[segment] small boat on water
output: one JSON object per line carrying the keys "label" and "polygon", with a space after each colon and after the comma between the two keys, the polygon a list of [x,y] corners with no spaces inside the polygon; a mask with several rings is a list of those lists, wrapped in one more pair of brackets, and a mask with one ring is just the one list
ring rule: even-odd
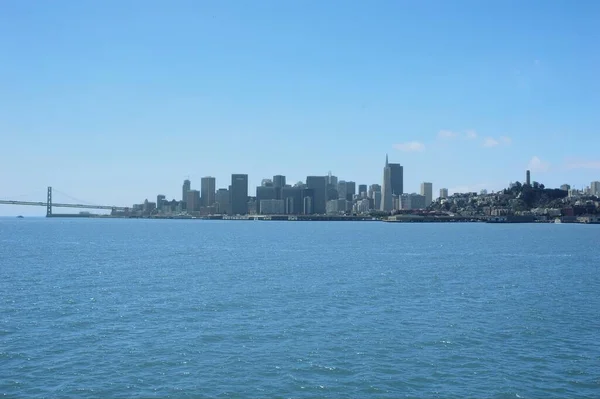
{"label": "small boat on water", "polygon": [[22,219],[25,218],[21,215],[17,216],[18,219]]}

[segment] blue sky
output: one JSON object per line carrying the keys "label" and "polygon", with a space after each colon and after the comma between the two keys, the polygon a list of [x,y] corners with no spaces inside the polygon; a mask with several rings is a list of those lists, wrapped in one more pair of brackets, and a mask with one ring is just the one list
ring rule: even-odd
{"label": "blue sky", "polygon": [[[503,188],[513,180],[524,180],[525,169],[531,165],[533,178],[552,187],[566,182],[579,187],[600,179],[600,50],[599,2],[593,1],[429,1],[419,2],[389,1],[361,2],[333,1],[75,1],[31,2],[7,0],[0,4],[0,198],[43,199],[46,185],[92,203],[129,205],[160,193],[179,198],[183,179],[188,175],[197,189],[202,175],[216,176],[218,187],[227,187],[231,173],[249,173],[252,193],[263,178],[282,173],[292,182],[328,172],[360,184],[381,183],[385,153],[404,166],[406,191],[418,191],[420,182],[433,181],[435,193],[442,186],[454,191]],[[45,210],[3,207],[0,214],[43,214]]]}

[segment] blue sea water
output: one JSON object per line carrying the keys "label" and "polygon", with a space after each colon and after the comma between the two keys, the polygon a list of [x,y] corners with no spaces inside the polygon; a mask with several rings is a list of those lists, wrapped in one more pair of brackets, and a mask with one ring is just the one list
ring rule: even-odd
{"label": "blue sea water", "polygon": [[287,222],[42,219],[0,219],[0,394],[9,397],[39,398],[156,397],[278,397],[307,398],[488,397],[493,398],[600,397],[600,225],[389,224],[374,222]]}

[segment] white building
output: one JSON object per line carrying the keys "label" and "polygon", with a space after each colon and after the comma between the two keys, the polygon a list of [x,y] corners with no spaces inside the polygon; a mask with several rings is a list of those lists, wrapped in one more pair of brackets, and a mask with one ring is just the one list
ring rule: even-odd
{"label": "white building", "polygon": [[425,182],[421,183],[421,190],[420,194],[425,197],[425,207],[429,206],[432,202],[433,201],[432,194],[432,183],[428,182]]}
{"label": "white building", "polygon": [[414,193],[412,194],[403,194],[399,196],[399,209],[404,210],[423,209],[426,207],[425,202],[426,201],[425,196]]}
{"label": "white building", "polygon": [[356,202],[353,207],[354,212],[358,214],[365,214],[369,212],[370,208],[370,201],[367,199],[363,199],[361,200]]}

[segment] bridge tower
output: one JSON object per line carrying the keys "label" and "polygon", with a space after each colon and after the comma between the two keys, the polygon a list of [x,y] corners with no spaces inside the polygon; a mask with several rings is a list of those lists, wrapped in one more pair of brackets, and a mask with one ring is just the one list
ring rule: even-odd
{"label": "bridge tower", "polygon": [[50,185],[47,190],[47,202],[46,207],[47,205],[47,213],[46,217],[51,217],[52,215],[52,188]]}

